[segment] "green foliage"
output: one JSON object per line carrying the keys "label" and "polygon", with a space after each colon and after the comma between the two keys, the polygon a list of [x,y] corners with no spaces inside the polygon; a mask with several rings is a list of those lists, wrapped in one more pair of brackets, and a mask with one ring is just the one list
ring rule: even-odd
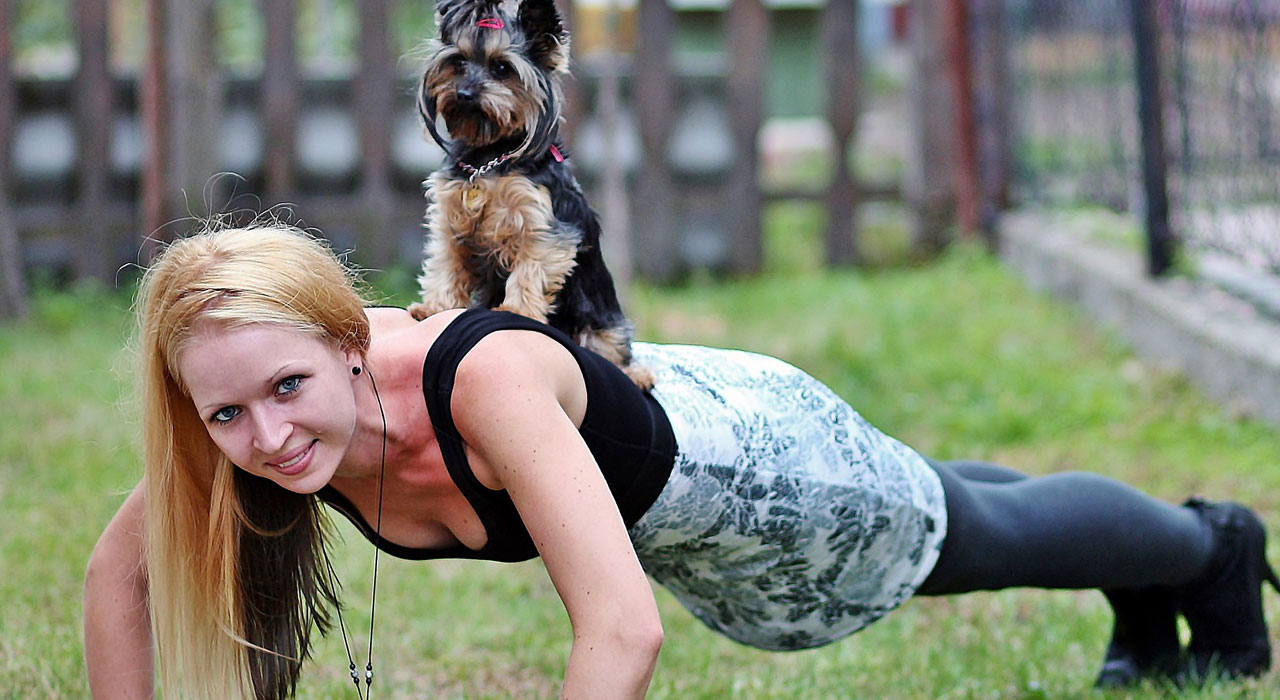
{"label": "green foliage", "polygon": [[[1140,362],[1069,309],[1029,293],[982,250],[959,246],[928,267],[821,272],[811,251],[821,218],[802,208],[778,213],[770,246],[790,253],[759,279],[632,290],[633,314],[644,340],[739,347],[781,356],[826,381],[874,423],[931,456],[987,458],[1036,473],[1083,468],[1122,478],[1171,501],[1194,492],[1249,501],[1274,525],[1280,520],[1280,436],[1255,421],[1234,417],[1207,401],[1178,376]],[[0,571],[0,601],[0,686],[17,698],[85,697],[78,624],[82,569],[98,533],[140,474],[129,369],[127,299],[80,288],[69,294],[37,293],[32,321],[0,326],[0,399],[9,410],[0,425]],[[662,700],[849,698],[902,699],[1165,698],[1169,691],[1155,688],[1103,695],[1089,690],[1111,623],[1102,597],[1093,592],[1014,591],[915,601],[846,641],[806,653],[770,654],[741,647],[707,630],[658,589],[667,637],[649,697]],[[537,562],[509,565],[455,561],[420,564],[383,557],[379,577],[377,660],[384,697],[491,698],[554,697],[569,648],[569,626],[557,596]],[[335,560],[348,604],[346,619],[356,647],[363,647],[373,552],[360,536],[341,524],[346,541]],[[335,634],[321,643],[299,689],[301,698],[350,698],[341,639]],[[1206,699],[1280,696],[1280,680],[1217,686],[1179,696]],[[399,303],[412,298],[412,273],[396,270],[373,275],[382,296]]]}

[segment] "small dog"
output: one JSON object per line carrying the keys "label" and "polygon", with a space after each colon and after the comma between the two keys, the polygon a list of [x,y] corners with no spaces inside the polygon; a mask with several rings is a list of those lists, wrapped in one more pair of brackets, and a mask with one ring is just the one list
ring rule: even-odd
{"label": "small dog", "polygon": [[[568,73],[568,37],[553,0],[523,0],[516,9],[512,0],[439,0],[435,8],[439,39],[433,43],[420,85],[418,104],[428,132],[446,153],[447,163],[426,182],[428,231],[420,283],[423,299],[408,310],[418,320],[443,309],[470,306],[511,311],[547,323],[616,364],[643,390],[653,387],[653,373],[631,362],[632,326],[624,316],[600,250],[600,225],[571,171],[557,137],[562,95],[561,78]],[[442,138],[436,123],[442,116],[449,138]]]}

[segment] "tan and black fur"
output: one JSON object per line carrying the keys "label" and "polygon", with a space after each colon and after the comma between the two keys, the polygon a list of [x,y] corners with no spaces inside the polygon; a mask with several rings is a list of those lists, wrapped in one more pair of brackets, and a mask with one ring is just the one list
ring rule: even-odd
{"label": "tan and black fur", "polygon": [[[643,389],[652,387],[653,374],[631,362],[632,327],[620,309],[613,281],[600,254],[600,225],[565,159],[557,135],[562,97],[560,81],[568,71],[568,37],[552,0],[525,0],[519,3],[484,0],[442,0],[436,4],[439,33],[422,76],[418,105],[430,134],[446,152],[447,164],[428,178],[427,239],[421,281],[422,299],[408,310],[418,319],[454,307],[498,308],[546,322],[618,365]],[[436,119],[443,120],[449,138],[441,136]]]}

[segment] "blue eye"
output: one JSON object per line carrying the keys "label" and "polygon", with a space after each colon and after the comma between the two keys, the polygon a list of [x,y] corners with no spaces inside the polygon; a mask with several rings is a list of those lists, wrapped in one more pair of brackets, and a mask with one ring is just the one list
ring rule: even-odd
{"label": "blue eye", "polygon": [[219,424],[226,424],[236,417],[240,412],[239,408],[233,406],[229,406],[220,409],[211,416],[212,421]]}
{"label": "blue eye", "polygon": [[277,384],[276,395],[279,396],[290,394],[298,390],[304,378],[299,375],[293,375],[282,380]]}

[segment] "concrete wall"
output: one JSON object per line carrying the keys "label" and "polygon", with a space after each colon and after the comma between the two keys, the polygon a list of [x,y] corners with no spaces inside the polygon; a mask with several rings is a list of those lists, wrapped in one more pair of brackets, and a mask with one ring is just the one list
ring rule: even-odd
{"label": "concrete wall", "polygon": [[1026,211],[1006,213],[999,222],[999,242],[1002,258],[1034,288],[1077,304],[1097,320],[1118,332],[1142,357],[1172,366],[1186,374],[1190,381],[1233,411],[1253,415],[1280,426],[1280,322],[1257,311],[1255,307],[1208,284],[1183,278],[1153,280],[1146,275],[1140,252],[1100,243],[1089,233],[1090,224],[1079,216]]}

